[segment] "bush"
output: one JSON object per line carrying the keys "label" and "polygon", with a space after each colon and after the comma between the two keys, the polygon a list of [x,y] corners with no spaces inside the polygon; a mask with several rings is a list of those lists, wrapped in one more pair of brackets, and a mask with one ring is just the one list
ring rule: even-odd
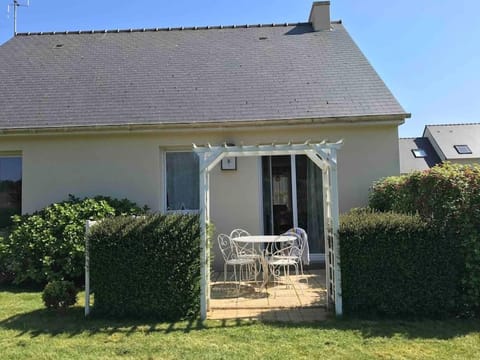
{"label": "bush", "polygon": [[[10,235],[0,242],[0,257],[4,258],[7,266],[15,275],[15,283],[31,282],[41,284],[56,280],[71,280],[78,283],[82,281],[84,272],[84,254],[85,220],[90,219],[94,220],[112,216],[125,211],[129,214],[135,213],[143,214],[144,210],[127,200],[117,200],[105,197],[97,197],[98,200],[86,198],[81,199],[71,196],[67,201],[49,206],[31,215],[14,216]],[[109,202],[120,207],[115,209]]]}
{"label": "bush", "polygon": [[142,218],[120,217],[107,219],[93,228],[90,237],[90,269],[92,289],[95,293],[95,301],[92,314],[110,317],[156,318],[162,320],[176,320],[189,317],[197,316],[199,311],[200,281],[200,234],[199,219],[197,215],[151,215]]}
{"label": "bush", "polygon": [[452,301],[456,293],[457,265],[452,260],[452,247],[440,236],[431,231],[429,225],[418,216],[390,213],[376,213],[370,210],[357,211],[342,216],[339,233],[341,252],[343,306],[345,314],[399,316],[441,316],[450,313],[454,305]]}
{"label": "bush", "polygon": [[424,172],[416,172],[409,175],[384,179],[374,184],[370,197],[370,207],[380,210],[391,210],[403,213],[417,213],[425,220],[429,222],[431,228],[446,237],[446,246],[453,250],[449,261],[458,264],[458,278],[454,280],[458,287],[457,312],[466,314],[473,313],[480,315],[480,165],[459,165],[446,163]]}
{"label": "bush", "polygon": [[108,203],[115,211],[115,216],[132,215],[143,215],[147,213],[149,209],[146,205],[141,208],[135,203],[125,198],[123,199],[117,199],[106,196],[95,196],[93,199],[97,201],[104,201]]}
{"label": "bush", "polygon": [[42,294],[42,298],[44,303],[47,308],[59,310],[64,311],[70,306],[76,304],[78,291],[73,283],[68,281],[54,281],[47,284],[44,289]]}
{"label": "bush", "polygon": [[4,244],[4,237],[0,235],[0,285],[4,284],[8,284],[12,282],[14,280],[14,276],[8,265],[6,250]]}

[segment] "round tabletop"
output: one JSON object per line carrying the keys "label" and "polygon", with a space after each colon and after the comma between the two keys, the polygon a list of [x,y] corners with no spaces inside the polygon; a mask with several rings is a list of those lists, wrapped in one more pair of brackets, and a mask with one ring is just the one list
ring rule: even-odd
{"label": "round tabletop", "polygon": [[232,241],[238,242],[249,243],[271,243],[288,242],[295,241],[296,237],[292,235],[253,235],[249,236],[245,236],[237,237],[232,238]]}

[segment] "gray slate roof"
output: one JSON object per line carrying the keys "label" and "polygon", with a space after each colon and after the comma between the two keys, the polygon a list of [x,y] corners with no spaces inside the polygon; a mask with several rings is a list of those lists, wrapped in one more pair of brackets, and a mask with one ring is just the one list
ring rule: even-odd
{"label": "gray slate roof", "polygon": [[189,30],[42,34],[19,34],[0,47],[0,129],[64,127],[76,126],[215,122],[325,118],[378,115],[399,115],[400,119],[408,116],[363,55],[341,24],[332,22],[333,31],[313,32],[311,25],[306,23],[284,26],[262,26]]}
{"label": "gray slate roof", "polygon": [[[439,155],[444,160],[476,159],[480,159],[480,123],[472,123],[470,124],[452,124],[426,125],[424,131],[424,136],[427,136],[435,147],[440,151]],[[472,152],[472,154],[459,154],[453,145],[468,145]]]}
{"label": "gray slate roof", "polygon": [[[441,161],[431,144],[428,138],[424,137],[417,138],[399,138],[400,174],[406,174],[415,171],[420,171],[427,170],[432,167],[441,162]],[[423,149],[426,153],[426,158],[416,158],[412,151],[414,149]]]}

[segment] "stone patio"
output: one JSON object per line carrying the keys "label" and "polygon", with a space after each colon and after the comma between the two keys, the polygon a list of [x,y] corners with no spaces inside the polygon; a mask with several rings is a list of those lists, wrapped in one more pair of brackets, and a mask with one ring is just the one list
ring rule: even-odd
{"label": "stone patio", "polygon": [[208,314],[208,319],[256,319],[268,321],[308,322],[325,320],[328,315],[326,308],[325,270],[307,270],[304,277],[291,275],[289,281],[276,284],[270,282],[264,288],[254,282],[241,284],[240,290],[235,282],[223,282],[223,273],[216,272],[211,275],[211,291],[210,310]]}

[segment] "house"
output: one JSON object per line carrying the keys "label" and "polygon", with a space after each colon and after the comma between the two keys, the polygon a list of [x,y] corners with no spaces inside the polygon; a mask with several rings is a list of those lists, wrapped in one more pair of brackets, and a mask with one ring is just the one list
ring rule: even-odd
{"label": "house", "polygon": [[446,161],[462,164],[480,163],[480,123],[471,123],[469,124],[450,124],[426,125],[422,137],[416,138],[401,138],[399,141],[400,165],[401,173],[406,174],[416,170],[421,171],[426,170],[437,164]]}
{"label": "house", "polygon": [[[18,34],[0,47],[0,160],[21,169],[21,212],[29,213],[73,194],[80,197],[100,194],[132,200],[155,211],[194,211],[199,209],[199,159],[191,144],[220,144],[249,145],[278,143],[287,144],[344,140],[337,159],[339,212],[367,204],[368,189],[374,180],[399,172],[398,126],[410,115],[402,108],[339,21],[330,21],[329,1],[314,2],[307,23],[182,28]],[[324,255],[322,173],[305,155],[226,158],[210,172],[210,217],[219,233],[242,227],[252,233],[278,233],[293,225],[304,227],[308,233],[313,260],[322,260]],[[9,180],[0,167],[0,179]]]}
{"label": "house", "polygon": [[400,138],[399,141],[400,167],[400,174],[406,174],[415,171],[422,171],[427,170],[441,162],[441,161],[432,145],[427,137],[420,137],[418,138]]}

